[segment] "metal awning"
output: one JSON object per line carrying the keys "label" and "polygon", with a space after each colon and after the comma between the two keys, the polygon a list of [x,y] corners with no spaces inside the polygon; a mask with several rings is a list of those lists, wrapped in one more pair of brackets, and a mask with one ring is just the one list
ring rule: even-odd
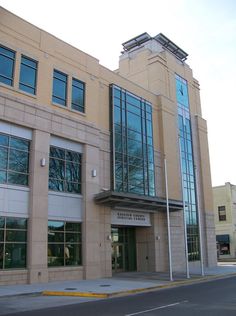
{"label": "metal awning", "polygon": [[220,243],[229,243],[230,242],[230,238],[228,234],[223,234],[225,235],[216,235],[216,241]]}
{"label": "metal awning", "polygon": [[[159,211],[166,211],[166,199],[157,197],[153,197],[135,194],[119,192],[111,191],[105,191],[98,194],[94,197],[96,204],[100,204],[114,208],[130,208],[143,210],[143,209],[154,212]],[[169,207],[170,211],[177,211],[183,209],[183,201],[169,199]]]}

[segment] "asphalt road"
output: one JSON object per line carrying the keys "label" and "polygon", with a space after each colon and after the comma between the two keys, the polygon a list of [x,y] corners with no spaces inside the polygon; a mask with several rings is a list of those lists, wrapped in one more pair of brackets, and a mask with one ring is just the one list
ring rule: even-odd
{"label": "asphalt road", "polygon": [[[190,316],[214,316],[223,316],[232,315],[236,316],[236,277],[222,279],[213,281],[161,290],[146,293],[115,298],[103,300],[91,300],[88,302],[83,302],[77,303],[75,297],[71,302],[64,300],[69,305],[65,305],[61,302],[66,298],[57,298],[61,305],[58,307],[45,308],[47,305],[42,305],[40,310],[33,310],[7,315],[27,316],[31,315],[36,316],[90,316],[95,315],[108,316],[134,316],[138,315],[143,316],[159,315]],[[4,306],[0,300],[0,313],[4,316]],[[16,299],[16,301],[24,299],[27,303],[27,296]],[[11,298],[8,298],[8,304],[11,304]]]}

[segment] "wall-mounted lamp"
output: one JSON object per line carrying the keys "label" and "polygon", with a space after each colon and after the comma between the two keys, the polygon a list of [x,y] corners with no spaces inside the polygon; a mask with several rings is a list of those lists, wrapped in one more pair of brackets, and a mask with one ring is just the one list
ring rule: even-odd
{"label": "wall-mounted lamp", "polygon": [[111,235],[108,235],[107,238],[107,240],[111,241],[112,238]]}
{"label": "wall-mounted lamp", "polygon": [[98,170],[94,169],[91,171],[91,176],[94,177],[98,176],[97,175],[97,171]]}
{"label": "wall-mounted lamp", "polygon": [[46,165],[46,159],[44,158],[43,157],[40,161],[40,163],[41,167],[45,167]]}
{"label": "wall-mounted lamp", "polygon": [[158,235],[156,235],[156,240],[160,240],[162,238]]}

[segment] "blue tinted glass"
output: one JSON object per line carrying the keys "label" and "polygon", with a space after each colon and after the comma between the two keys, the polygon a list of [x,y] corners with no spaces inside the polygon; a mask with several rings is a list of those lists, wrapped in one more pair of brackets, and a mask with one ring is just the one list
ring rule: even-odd
{"label": "blue tinted glass", "polygon": [[0,182],[1,184],[5,184],[7,181],[7,172],[5,171],[1,171],[0,169]]}
{"label": "blue tinted glass", "polygon": [[63,159],[65,159],[65,155],[66,151],[63,149],[51,146],[50,149],[50,156],[53,157]]}
{"label": "blue tinted glass", "polygon": [[26,152],[21,151],[13,149],[11,149],[9,153],[9,170],[26,173],[28,173],[28,153]]}
{"label": "blue tinted glass", "polygon": [[[154,175],[153,171],[154,167],[153,156],[153,147],[148,145],[152,145],[152,122],[151,107],[148,103],[146,107],[146,102],[140,98],[123,91],[121,95],[119,89],[113,98],[113,110],[114,114],[113,127],[113,133],[115,133],[115,190],[126,192],[130,192],[138,194],[155,195],[154,182]],[[149,164],[151,176],[150,181],[148,181],[148,162],[149,160]],[[122,101],[121,100],[116,97],[121,97],[122,94]],[[122,110],[120,109],[121,101],[122,103]]]}
{"label": "blue tinted glass", "polygon": [[119,124],[121,124],[121,113],[120,108],[119,108],[115,106],[114,109],[114,123]]}
{"label": "blue tinted glass", "polygon": [[9,138],[7,135],[0,134],[0,145],[4,146],[8,146]]}
{"label": "blue tinted glass", "polygon": [[15,58],[15,52],[13,52],[13,51],[6,48],[2,46],[0,46],[0,54],[3,55],[7,56],[13,59]]}
{"label": "blue tinted glass", "polygon": [[179,103],[187,108],[189,107],[188,101],[188,97],[187,84],[177,79],[176,82],[176,86],[177,102]]}
{"label": "blue tinted glass", "polygon": [[84,90],[82,90],[76,86],[72,86],[72,97],[71,95],[72,101],[72,108],[76,110],[81,111],[83,112],[84,106]]}
{"label": "blue tinted glass", "polygon": [[24,186],[28,185],[28,175],[27,175],[20,173],[12,172],[8,172],[8,183],[11,184],[26,185]]}
{"label": "blue tinted glass", "polygon": [[63,180],[65,177],[65,162],[62,160],[57,159],[53,158],[50,158],[49,167],[49,176],[50,178],[59,179]]}
{"label": "blue tinted glass", "polygon": [[56,78],[62,81],[66,82],[67,80],[67,75],[55,70],[54,71],[54,78]]}
{"label": "blue tinted glass", "polygon": [[131,129],[135,130],[139,132],[141,132],[141,117],[129,112],[127,112],[127,119],[128,127]]}
{"label": "blue tinted glass", "polygon": [[67,81],[67,77],[66,75],[61,73],[54,70],[53,87],[53,101],[62,105],[66,105],[66,97]]}
{"label": "blue tinted glass", "polygon": [[8,149],[3,147],[0,147],[0,169],[4,169],[5,170],[7,169],[8,155]]}
{"label": "blue tinted glass", "polygon": [[22,139],[20,138],[10,137],[10,147],[13,148],[25,151],[29,151],[29,146],[30,142],[27,140]]}
{"label": "blue tinted glass", "polygon": [[[29,60],[30,65],[32,63],[36,64],[35,65],[35,67],[30,66],[23,64],[23,62],[21,63],[20,78],[20,89],[21,89],[27,92],[35,94],[36,80],[36,70],[35,68],[37,64],[34,62]],[[25,58],[24,59],[25,61]]]}
{"label": "blue tinted glass", "polygon": [[115,88],[114,87],[113,94],[114,92],[114,97],[121,98],[121,93],[119,89]]}
{"label": "blue tinted glass", "polygon": [[36,70],[37,66],[37,62],[29,58],[25,57],[22,56],[21,63],[27,65],[32,68],[35,68]]}
{"label": "blue tinted glass", "polygon": [[140,116],[141,114],[141,109],[137,107],[130,104],[127,104],[127,110],[136,114]]}
{"label": "blue tinted glass", "polygon": [[1,55],[0,56],[0,82],[2,82],[9,85],[12,85],[13,81],[13,74],[14,64],[14,60],[11,59],[5,56]]}
{"label": "blue tinted glass", "polygon": [[84,85],[85,87],[84,83],[78,80],[73,78],[72,81],[72,85],[77,87],[83,90],[84,90]]}
{"label": "blue tinted glass", "polygon": [[75,164],[72,162],[67,162],[66,165],[66,172],[65,177],[67,181],[74,182],[79,182],[81,180],[80,169],[80,165],[76,164]]}
{"label": "blue tinted glass", "polygon": [[139,108],[141,108],[141,101],[133,96],[132,96],[128,94],[126,96],[126,100],[128,103],[133,105]]}
{"label": "blue tinted glass", "polygon": [[57,98],[65,99],[66,97],[66,86],[65,82],[59,80],[54,78],[53,86],[53,90],[54,96],[59,97]]}
{"label": "blue tinted glass", "polygon": [[9,57],[1,56],[0,54],[0,74],[3,76],[10,78],[12,78],[13,68],[13,60],[8,58]]}

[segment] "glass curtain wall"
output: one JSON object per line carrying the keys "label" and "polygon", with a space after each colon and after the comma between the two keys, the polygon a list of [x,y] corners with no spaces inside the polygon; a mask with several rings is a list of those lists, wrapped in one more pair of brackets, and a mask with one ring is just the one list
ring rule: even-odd
{"label": "glass curtain wall", "polygon": [[200,259],[199,242],[199,232],[197,212],[196,191],[193,156],[191,124],[189,107],[188,92],[187,82],[182,78],[176,74],[176,91],[178,107],[178,121],[180,144],[180,150],[182,167],[183,191],[185,207],[185,216],[187,228],[188,256],[189,261],[195,261]]}
{"label": "glass curtain wall", "polygon": [[115,191],[124,192],[153,196],[155,195],[154,162],[153,140],[152,121],[152,108],[150,103],[143,99],[121,88],[111,84],[112,127],[113,135],[112,139],[113,143],[113,187]]}

